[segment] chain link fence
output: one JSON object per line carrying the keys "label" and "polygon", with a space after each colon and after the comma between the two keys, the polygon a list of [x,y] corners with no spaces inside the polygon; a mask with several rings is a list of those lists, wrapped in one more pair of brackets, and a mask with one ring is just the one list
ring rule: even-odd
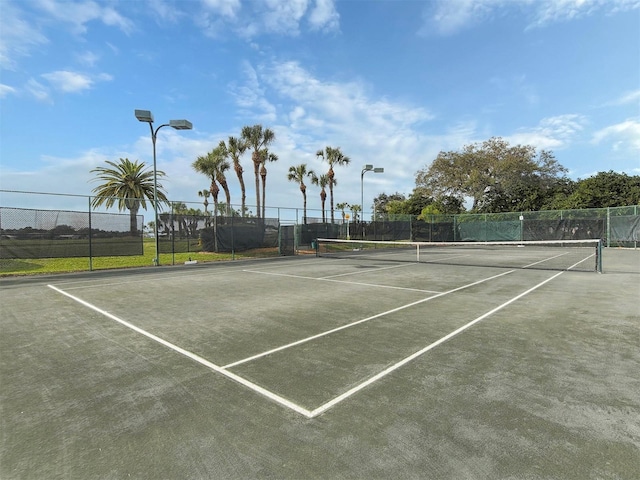
{"label": "chain link fence", "polygon": [[[435,242],[447,242],[602,239],[605,246],[637,248],[640,238],[640,206],[593,209],[491,214],[431,215],[423,218],[407,215],[371,215],[372,221],[345,221],[337,210],[335,223],[328,222],[329,213],[310,209],[265,207],[265,218],[256,217],[247,209],[243,217],[238,206],[221,204],[211,213],[207,203],[173,202],[158,213],[157,244],[160,254],[197,253],[226,253],[257,257],[311,252],[316,238],[332,238],[374,240],[405,240]],[[0,259],[22,259],[121,256],[141,256],[146,248],[154,248],[155,229],[152,211],[137,215],[96,211],[91,206],[92,197],[0,190]],[[39,208],[25,208],[36,202]]]}

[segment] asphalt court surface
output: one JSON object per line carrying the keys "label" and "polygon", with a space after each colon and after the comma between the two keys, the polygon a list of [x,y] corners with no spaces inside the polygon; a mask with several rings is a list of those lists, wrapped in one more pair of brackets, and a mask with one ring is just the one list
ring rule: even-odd
{"label": "asphalt court surface", "polygon": [[23,278],[0,279],[1,373],[0,478],[48,478],[430,478],[635,479],[640,468],[640,377],[640,250],[604,250],[604,274],[481,267],[339,260],[307,257]]}
{"label": "asphalt court surface", "polygon": [[[232,372],[308,410],[313,410],[470,322],[503,305],[529,289],[553,277],[557,272],[465,267],[463,274],[453,275],[451,267],[437,265],[373,263],[334,261],[325,262],[315,260],[241,268],[185,272],[133,280],[59,283],[54,286],[78,299]],[[272,351],[297,342],[303,342],[280,350]]]}

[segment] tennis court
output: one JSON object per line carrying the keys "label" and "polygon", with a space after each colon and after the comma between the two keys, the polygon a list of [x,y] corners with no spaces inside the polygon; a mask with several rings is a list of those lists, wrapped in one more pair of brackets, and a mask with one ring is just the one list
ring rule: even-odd
{"label": "tennis court", "polygon": [[[636,478],[640,467],[640,250],[603,249],[603,275],[594,271],[591,253],[577,263],[553,269],[538,268],[545,260],[515,251],[524,264],[489,266],[430,261],[368,257],[350,248],[353,255],[327,258],[307,256],[26,278],[1,278],[2,434],[0,478],[271,478],[286,479],[319,478],[568,478]],[[572,266],[590,263],[582,272]]]}

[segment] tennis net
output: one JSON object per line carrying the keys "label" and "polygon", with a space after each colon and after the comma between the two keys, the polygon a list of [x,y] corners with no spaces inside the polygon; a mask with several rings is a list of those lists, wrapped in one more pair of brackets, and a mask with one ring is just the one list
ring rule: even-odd
{"label": "tennis net", "polygon": [[602,248],[600,240],[565,240],[506,242],[445,242],[373,241],[330,239],[319,238],[316,242],[316,255],[322,257],[380,261],[411,262],[469,266],[486,266],[512,268],[556,270],[589,271],[602,272]]}

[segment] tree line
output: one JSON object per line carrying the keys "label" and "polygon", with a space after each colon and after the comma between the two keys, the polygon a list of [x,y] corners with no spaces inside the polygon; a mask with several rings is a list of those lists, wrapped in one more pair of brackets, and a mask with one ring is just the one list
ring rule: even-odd
{"label": "tree line", "polygon": [[[544,150],[538,152],[534,146],[511,145],[500,137],[494,137],[484,142],[468,145],[457,151],[441,151],[434,161],[416,173],[416,186],[408,197],[400,193],[388,195],[383,193],[374,199],[374,211],[381,213],[418,215],[472,213],[492,213],[614,207],[640,204],[640,177],[611,171],[598,173],[586,179],[572,180],[566,176],[567,170],[557,161],[552,152]],[[465,204],[471,205],[470,210],[466,209]]]}
{"label": "tree line", "polygon": [[[640,177],[610,171],[574,181],[566,176],[567,169],[558,162],[551,151],[539,150],[529,145],[511,145],[500,137],[494,137],[484,142],[467,145],[458,151],[441,151],[431,163],[416,172],[415,187],[410,195],[381,193],[374,200],[373,209],[375,213],[423,215],[439,214],[512,212],[610,207],[640,204]],[[203,198],[206,215],[209,197],[213,197],[215,217],[221,209],[227,215],[251,216],[246,204],[246,189],[242,156],[250,150],[255,183],[256,217],[264,219],[266,204],[267,163],[278,161],[278,156],[269,149],[275,139],[275,132],[258,124],[243,127],[239,136],[230,136],[204,155],[198,156],[192,164],[193,169],[207,176],[210,187],[197,192]],[[146,208],[146,201],[153,202],[153,172],[147,169],[143,162],[133,162],[125,158],[118,162],[106,161],[109,166],[92,169],[98,175],[93,180],[103,182],[92,190],[97,195],[91,200],[94,208],[104,204],[108,209],[117,203],[119,210],[130,210],[132,232],[136,227],[136,216],[140,207]],[[323,221],[335,222],[335,209],[341,210],[344,222],[346,209],[351,209],[355,221],[364,206],[343,203],[334,204],[334,187],[337,183],[334,167],[349,165],[350,159],[337,147],[327,146],[315,153],[317,157],[328,164],[328,172],[318,175],[304,163],[289,167],[287,179],[298,184],[303,197],[303,223],[307,218],[306,180],[320,187]],[[233,165],[241,190],[241,208],[239,212],[231,210],[231,195],[226,175]],[[169,204],[161,183],[157,183],[158,203]],[[329,187],[330,219],[325,218],[325,203]],[[219,202],[220,191],[224,192],[226,202]],[[156,171],[158,179],[166,176],[164,172]]]}
{"label": "tree line", "polygon": [[[191,166],[198,172],[207,176],[210,181],[209,189],[199,190],[198,195],[204,198],[205,210],[208,205],[208,196],[212,197],[214,204],[214,215],[217,216],[219,203],[218,199],[221,188],[226,196],[226,208],[230,209],[231,201],[230,191],[225,172],[230,170],[232,164],[240,185],[241,195],[241,207],[240,214],[244,216],[249,214],[246,204],[246,188],[243,175],[244,171],[241,161],[241,156],[250,149],[253,166],[256,200],[256,218],[265,217],[267,172],[266,163],[278,161],[278,156],[269,150],[269,146],[275,141],[275,133],[270,129],[258,124],[243,127],[239,137],[229,136],[226,141],[221,140],[218,145],[205,155],[198,157]],[[287,179],[297,183],[303,196],[304,211],[303,220],[306,224],[306,178],[312,183],[321,187],[321,197],[324,222],[324,207],[327,195],[325,188],[329,187],[331,222],[334,222],[334,200],[333,187],[337,184],[334,167],[349,164],[350,158],[341,152],[340,147],[327,146],[322,150],[318,150],[316,155],[328,164],[329,168],[326,174],[318,175],[305,164],[290,166]]]}

